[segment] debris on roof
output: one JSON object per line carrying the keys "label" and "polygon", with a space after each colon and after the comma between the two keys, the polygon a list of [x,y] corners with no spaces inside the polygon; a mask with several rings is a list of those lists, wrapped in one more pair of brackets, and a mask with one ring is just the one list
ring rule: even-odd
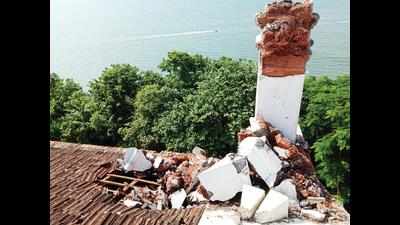
{"label": "debris on roof", "polygon": [[[186,224],[197,224],[205,207],[213,206],[215,208],[226,207],[237,210],[235,215],[225,216],[235,225],[239,214],[239,220],[262,223],[276,221],[286,218],[300,218],[312,221],[335,223],[349,221],[349,215],[329,194],[317,178],[308,150],[303,148],[298,142],[292,143],[285,138],[281,132],[268,123],[258,119],[253,122],[253,129],[249,128],[240,132],[251,133],[240,141],[237,153],[230,153],[221,159],[206,157],[206,150],[197,147],[190,153],[163,152],[159,153],[132,148],[126,149],[110,148],[110,152],[99,146],[97,151],[87,145],[77,145],[58,142],[51,142],[51,200],[52,224],[59,224],[74,221],[78,224],[97,224],[90,220],[92,217],[102,221],[106,220],[98,210],[104,209],[106,214],[116,220],[118,216],[107,214],[114,208],[118,209],[114,213],[121,215],[136,209],[137,219],[146,217],[142,212],[165,212],[172,209],[177,214],[186,210],[202,209],[193,215],[196,220],[191,220]],[[214,216],[218,214],[214,211],[208,213],[208,219],[203,218],[203,223],[218,220]],[[154,213],[163,218],[163,213]]]}

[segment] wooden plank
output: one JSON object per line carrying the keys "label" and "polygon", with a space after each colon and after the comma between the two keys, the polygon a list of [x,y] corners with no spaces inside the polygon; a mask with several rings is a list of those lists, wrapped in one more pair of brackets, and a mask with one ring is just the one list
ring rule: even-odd
{"label": "wooden plank", "polygon": [[134,181],[146,183],[156,185],[160,185],[159,183],[155,182],[142,179],[129,177],[125,176],[118,175],[114,174],[108,174],[107,176],[119,178],[126,179]]}
{"label": "wooden plank", "polygon": [[123,187],[126,185],[124,184],[123,184],[115,182],[104,180],[100,180],[100,182],[107,184],[115,185],[118,186]]}

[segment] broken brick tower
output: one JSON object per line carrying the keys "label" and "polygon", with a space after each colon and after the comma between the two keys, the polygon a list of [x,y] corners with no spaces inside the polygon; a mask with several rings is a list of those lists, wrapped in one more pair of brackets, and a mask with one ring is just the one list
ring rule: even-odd
{"label": "broken brick tower", "polygon": [[259,50],[259,59],[256,101],[255,116],[269,122],[275,127],[279,129],[290,141],[295,141],[297,132],[298,123],[304,80],[306,69],[306,64],[310,57],[312,41],[310,38],[311,29],[315,26],[319,18],[318,14],[313,12],[313,4],[312,0],[305,0],[302,3],[298,2],[294,3],[290,0],[282,0],[269,3],[264,10],[256,15],[256,22],[261,31],[256,40],[256,45]]}

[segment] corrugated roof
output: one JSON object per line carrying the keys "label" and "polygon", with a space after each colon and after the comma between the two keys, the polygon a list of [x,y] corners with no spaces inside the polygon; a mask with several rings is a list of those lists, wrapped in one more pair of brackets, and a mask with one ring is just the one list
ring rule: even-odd
{"label": "corrugated roof", "polygon": [[103,177],[113,170],[115,160],[123,155],[122,148],[75,144],[62,142],[56,142],[50,141],[50,223],[53,225],[68,224],[95,225],[119,225],[138,224],[142,225],[159,224],[197,224],[205,208],[200,207],[187,209],[178,209],[154,210],[135,208],[129,208],[123,204],[111,194],[103,192],[103,187],[95,182],[97,178]]}

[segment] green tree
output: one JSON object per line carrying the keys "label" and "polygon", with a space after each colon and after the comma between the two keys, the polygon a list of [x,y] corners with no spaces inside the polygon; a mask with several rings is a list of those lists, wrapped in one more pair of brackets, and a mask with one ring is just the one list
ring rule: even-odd
{"label": "green tree", "polygon": [[76,83],[71,79],[61,79],[55,72],[50,75],[50,140],[60,140],[62,134],[61,127],[61,122],[66,113],[66,105],[70,100],[74,93],[78,92],[81,93],[83,89]]}
{"label": "green tree", "polygon": [[194,94],[190,94],[184,98],[183,102],[174,105],[171,111],[165,113],[157,125],[157,129],[161,134],[168,148],[178,151],[190,151],[194,146],[198,145],[207,149],[212,155],[220,155],[231,151],[236,148],[236,134],[240,129],[248,124],[248,118],[252,115],[254,107],[256,82],[256,65],[253,61],[239,60],[235,60],[223,57],[210,63],[210,67],[201,76],[201,80],[197,84],[198,87]]}
{"label": "green tree", "polygon": [[129,122],[134,112],[134,108],[132,102],[136,94],[143,85],[143,78],[138,68],[127,64],[120,64],[116,65],[112,65],[108,68],[105,69],[99,78],[90,83],[90,87],[89,92],[98,106],[97,114],[101,113],[101,115],[97,115],[97,118],[103,118],[99,121],[107,121],[106,137],[103,144],[108,145],[114,145],[121,144],[121,138],[118,132],[119,129]]}
{"label": "green tree", "polygon": [[170,88],[165,86],[163,87],[157,84],[151,84],[143,87],[136,96],[134,103],[135,112],[132,120],[126,128],[122,128],[120,132],[123,137],[124,143],[125,145],[141,147],[146,149],[161,150],[165,149],[165,145],[161,142],[161,138],[158,130],[154,129],[157,122],[162,114],[170,109],[176,102],[178,100],[179,94],[178,90]]}
{"label": "green tree", "polygon": [[349,76],[340,76],[335,79],[330,79],[326,77],[307,77],[304,88],[302,110],[300,121],[304,136],[311,144],[317,166],[317,171],[320,177],[331,191],[336,194],[347,203],[350,195],[349,177],[350,169],[350,100],[350,81]]}
{"label": "green tree", "polygon": [[195,87],[195,85],[199,78],[199,74],[205,71],[209,61],[209,59],[197,54],[191,55],[187,53],[177,51],[169,52],[167,57],[163,59],[159,66],[162,72],[167,72],[166,78],[170,85],[176,88],[190,89]]}

